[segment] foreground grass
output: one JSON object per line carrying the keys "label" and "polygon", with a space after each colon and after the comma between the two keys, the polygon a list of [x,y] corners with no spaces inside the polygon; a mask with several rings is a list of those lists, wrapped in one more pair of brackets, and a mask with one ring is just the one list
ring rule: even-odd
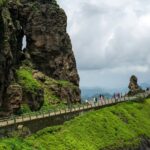
{"label": "foreground grass", "polygon": [[47,128],[38,132],[38,133],[31,136],[25,139],[17,138],[5,139],[0,141],[0,150],[13,150],[11,149],[17,150],[21,150],[19,149],[26,150],[93,150],[110,149],[108,150],[114,149],[114,150],[118,149],[122,149],[122,147],[136,147],[140,144],[141,137],[150,138],[150,99],[148,99],[143,102],[139,103],[133,102],[129,102],[120,104],[110,107],[105,108],[100,110],[87,113],[72,120],[66,123],[62,126],[53,127]]}

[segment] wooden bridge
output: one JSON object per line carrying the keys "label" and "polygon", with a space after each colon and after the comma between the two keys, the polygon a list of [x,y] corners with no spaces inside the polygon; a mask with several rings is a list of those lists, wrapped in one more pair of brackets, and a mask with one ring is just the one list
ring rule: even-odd
{"label": "wooden bridge", "polygon": [[[150,91],[146,91],[146,92],[138,94],[134,96],[130,97],[126,96],[116,99],[108,99],[104,101],[98,101],[97,103],[89,104],[85,104],[77,107],[67,108],[55,111],[49,110],[50,111],[33,112],[35,113],[26,114],[19,116],[14,116],[10,117],[0,118],[0,128],[4,128],[8,126],[12,126],[17,124],[24,124],[26,122],[31,122],[35,120],[43,120],[45,118],[54,118],[58,116],[61,116],[67,114],[78,114],[74,116],[76,116],[80,114],[82,112],[88,111],[96,109],[98,109],[109,106],[119,103],[127,101],[131,101],[138,100],[140,101],[141,99],[146,98],[150,95]],[[69,121],[69,118],[68,119]]]}

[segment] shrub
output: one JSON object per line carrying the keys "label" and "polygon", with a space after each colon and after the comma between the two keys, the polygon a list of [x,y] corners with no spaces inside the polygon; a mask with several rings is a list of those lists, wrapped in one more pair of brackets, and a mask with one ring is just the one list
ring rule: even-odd
{"label": "shrub", "polygon": [[25,91],[33,93],[36,93],[38,89],[42,88],[41,87],[40,83],[35,79],[33,78],[32,74],[32,70],[29,68],[21,67],[23,68],[19,68],[21,69],[17,70],[16,74],[17,74],[18,83],[22,86]]}

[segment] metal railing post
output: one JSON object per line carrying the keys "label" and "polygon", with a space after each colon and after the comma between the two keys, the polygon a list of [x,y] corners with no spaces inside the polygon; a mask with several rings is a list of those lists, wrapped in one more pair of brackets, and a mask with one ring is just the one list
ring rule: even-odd
{"label": "metal railing post", "polygon": [[31,121],[31,116],[29,112],[29,117]]}
{"label": "metal railing post", "polygon": [[22,121],[24,121],[23,116],[22,114]]}
{"label": "metal railing post", "polygon": [[49,111],[49,118],[50,116],[50,109]]}
{"label": "metal railing post", "polygon": [[15,116],[13,116],[14,122],[14,124],[16,124],[16,120]]}

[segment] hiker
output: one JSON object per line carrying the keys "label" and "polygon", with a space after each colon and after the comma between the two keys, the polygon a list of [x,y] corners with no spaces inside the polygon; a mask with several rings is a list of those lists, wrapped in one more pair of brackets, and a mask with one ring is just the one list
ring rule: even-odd
{"label": "hiker", "polygon": [[101,95],[102,97],[101,93],[99,96],[99,100],[101,100]]}
{"label": "hiker", "polygon": [[112,98],[115,99],[116,97],[115,93],[114,93]]}
{"label": "hiker", "polygon": [[105,96],[101,95],[100,100],[103,104],[104,102],[104,97]]}
{"label": "hiker", "polygon": [[116,92],[115,97],[115,101],[117,104],[118,100],[118,94]]}
{"label": "hiker", "polygon": [[119,92],[118,94],[118,99],[122,98],[121,97],[121,94]]}
{"label": "hiker", "polygon": [[121,98],[123,98],[123,94],[121,92]]}
{"label": "hiker", "polygon": [[96,96],[95,98],[96,104],[98,100]]}
{"label": "hiker", "polygon": [[95,97],[93,99],[94,103],[94,105],[97,101]]}
{"label": "hiker", "polygon": [[86,98],[85,103],[88,104],[88,100]]}

